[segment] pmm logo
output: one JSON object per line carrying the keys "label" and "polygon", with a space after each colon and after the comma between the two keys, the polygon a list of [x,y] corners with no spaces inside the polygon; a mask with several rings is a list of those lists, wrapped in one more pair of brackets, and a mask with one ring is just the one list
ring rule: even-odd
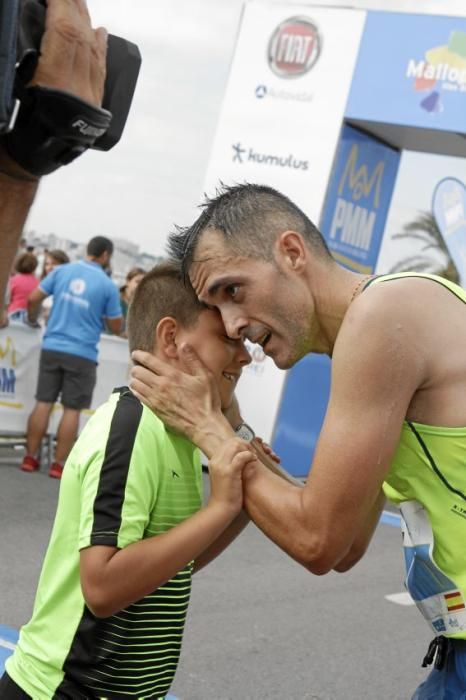
{"label": "pmm logo", "polygon": [[[339,184],[336,204],[330,231],[330,238],[334,239],[338,237],[341,242],[366,252],[370,251],[376,218],[376,210],[380,204],[382,182],[385,166],[383,161],[378,162],[369,177],[367,165],[363,164],[358,167],[358,147],[354,143],[347,160]],[[361,200],[365,207],[355,203]],[[372,201],[367,200],[372,196]]]}
{"label": "pmm logo", "polygon": [[373,204],[374,208],[378,208],[380,201],[380,195],[382,179],[385,165],[383,161],[378,162],[369,178],[367,166],[363,163],[358,169],[357,165],[358,157],[358,148],[355,143],[352,147],[343,172],[339,185],[338,194],[341,195],[346,183],[352,192],[352,197],[355,201],[359,201],[362,197],[367,198],[373,190]]}
{"label": "pmm logo", "polygon": [[0,344],[0,361],[6,361],[6,364],[11,365],[6,367],[0,367],[0,393],[13,394],[15,393],[16,376],[15,370],[16,364],[16,352],[13,340],[10,336],[7,336],[6,341],[4,345]]}
{"label": "pmm logo", "polygon": [[308,72],[318,60],[321,50],[321,38],[316,25],[307,18],[298,16],[287,19],[276,28],[269,41],[268,48],[268,62],[271,69],[275,74],[283,78],[291,78],[298,77]]}

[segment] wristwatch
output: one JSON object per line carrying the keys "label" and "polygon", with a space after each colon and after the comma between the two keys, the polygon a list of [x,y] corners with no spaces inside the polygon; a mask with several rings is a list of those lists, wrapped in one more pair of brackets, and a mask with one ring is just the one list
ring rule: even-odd
{"label": "wristwatch", "polygon": [[255,434],[252,428],[246,423],[242,422],[235,430],[236,436],[247,442],[251,442],[255,439]]}

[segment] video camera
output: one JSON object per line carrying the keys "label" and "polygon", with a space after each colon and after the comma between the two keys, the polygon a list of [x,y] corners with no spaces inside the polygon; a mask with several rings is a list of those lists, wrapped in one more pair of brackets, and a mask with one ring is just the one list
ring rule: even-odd
{"label": "video camera", "polygon": [[108,151],[120,140],[130,108],[141,64],[141,55],[136,45],[120,37],[108,35],[107,69],[102,108],[95,107],[68,93],[37,86],[28,87],[39,59],[41,39],[45,28],[46,0],[0,0],[0,141],[13,159],[26,170],[38,176],[48,173],[69,162],[89,148]]}

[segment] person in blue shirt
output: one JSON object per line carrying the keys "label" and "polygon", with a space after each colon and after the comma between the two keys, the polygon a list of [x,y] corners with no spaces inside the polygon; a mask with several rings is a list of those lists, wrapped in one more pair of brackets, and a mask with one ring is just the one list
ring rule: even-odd
{"label": "person in blue shirt", "polygon": [[107,238],[98,236],[91,239],[87,246],[87,259],[59,266],[40,282],[39,286],[28,298],[28,321],[33,324],[37,321],[41,303],[46,297],[53,294],[54,300],[42,344],[35,406],[28,419],[26,453],[20,468],[28,472],[37,471],[40,466],[38,455],[42,439],[46,433],[52,408],[61,393],[63,414],[58,427],[55,457],[48,472],[50,477],[61,478],[64,463],[74,443],[78,432],[80,411],[90,407],[95,384],[98,351],[97,346],[105,324],[113,334],[120,334],[122,327],[122,314],[118,289],[105,272],[113,252],[113,242]]}

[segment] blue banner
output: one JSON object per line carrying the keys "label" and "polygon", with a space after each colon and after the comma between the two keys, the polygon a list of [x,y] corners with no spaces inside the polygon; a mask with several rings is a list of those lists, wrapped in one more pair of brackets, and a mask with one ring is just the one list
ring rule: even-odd
{"label": "blue banner", "polygon": [[454,178],[445,178],[438,183],[434,191],[432,202],[432,212],[452,258],[459,273],[461,286],[466,287],[466,188],[463,182]]}
{"label": "blue banner", "polygon": [[335,259],[348,268],[358,272],[368,274],[374,271],[379,253],[389,207],[394,187],[400,159],[400,153],[373,138],[345,125],[341,137],[323,211],[320,228]]}
{"label": "blue banner", "polygon": [[455,132],[464,134],[466,130],[466,18],[383,12],[369,12],[367,18],[347,106],[345,113],[346,118],[406,126]]}

